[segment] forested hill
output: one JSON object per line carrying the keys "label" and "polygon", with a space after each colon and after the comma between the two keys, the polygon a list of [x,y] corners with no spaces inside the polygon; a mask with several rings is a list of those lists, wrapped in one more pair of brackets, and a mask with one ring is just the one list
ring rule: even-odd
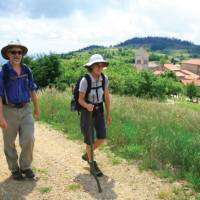
{"label": "forested hill", "polygon": [[130,39],[123,42],[115,46],[119,47],[130,46],[136,47],[143,46],[144,46],[154,51],[155,50],[174,49],[187,49],[189,52],[194,53],[200,53],[200,45],[195,45],[195,44],[191,42],[178,39],[174,38],[160,37],[144,37],[142,38],[136,37],[131,39]]}
{"label": "forested hill", "polygon": [[[121,48],[119,47],[132,48],[136,48],[136,49],[142,46],[152,51],[160,51],[164,53],[166,53],[170,51],[171,50],[183,50],[188,53],[193,57],[199,57],[200,55],[200,45],[197,45],[189,41],[179,39],[175,38],[161,37],[135,37],[131,39],[129,39],[127,40],[118,44],[111,46],[110,47],[110,48],[114,47]],[[78,50],[73,52],[82,52],[95,49],[101,49],[105,47],[103,46],[102,46],[94,44]]]}

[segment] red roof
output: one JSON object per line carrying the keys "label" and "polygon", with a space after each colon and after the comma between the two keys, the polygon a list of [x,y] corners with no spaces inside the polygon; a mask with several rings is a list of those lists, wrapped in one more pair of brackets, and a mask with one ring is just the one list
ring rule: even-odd
{"label": "red roof", "polygon": [[156,75],[160,75],[164,72],[160,70],[159,70],[155,70],[153,73]]}
{"label": "red roof", "polygon": [[165,68],[172,71],[177,71],[181,69],[179,68],[173,64],[164,64],[164,68]]}
{"label": "red roof", "polygon": [[191,72],[187,70],[181,70],[181,72],[185,73],[187,79],[199,79],[200,77],[199,75],[198,77],[198,75]]}
{"label": "red roof", "polygon": [[192,83],[193,81],[196,85],[200,87],[200,80],[181,80],[182,83],[186,85]]}
{"label": "red roof", "polygon": [[[174,71],[176,76],[179,80],[181,80],[182,83],[186,85],[187,84],[194,82],[196,85],[200,87],[200,76],[194,73],[193,73],[190,71],[182,69],[175,65],[171,64],[164,64],[164,68],[171,71]],[[163,73],[163,71],[159,70],[158,70],[154,71],[155,76],[156,75],[159,75]],[[199,62],[200,64],[200,60],[199,58]]]}
{"label": "red roof", "polygon": [[185,64],[198,65],[200,65],[200,59],[188,59],[190,60],[186,60],[181,63]]}

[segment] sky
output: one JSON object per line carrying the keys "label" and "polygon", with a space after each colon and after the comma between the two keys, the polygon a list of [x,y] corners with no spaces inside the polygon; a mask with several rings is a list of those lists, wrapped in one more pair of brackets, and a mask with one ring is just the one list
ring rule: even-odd
{"label": "sky", "polygon": [[27,46],[29,50],[29,54],[40,53],[64,53],[82,48],[91,45],[102,45],[106,46],[115,45],[128,39],[135,37],[153,36],[176,37],[176,38],[190,41],[196,44],[200,44],[200,0],[5,0],[7,1],[0,0],[0,48],[8,44],[11,40],[19,39],[23,44]]}

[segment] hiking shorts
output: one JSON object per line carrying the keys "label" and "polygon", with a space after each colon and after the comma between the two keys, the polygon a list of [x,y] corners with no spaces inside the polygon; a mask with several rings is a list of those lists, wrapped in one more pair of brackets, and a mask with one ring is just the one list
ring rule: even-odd
{"label": "hiking shorts", "polygon": [[106,128],[104,116],[104,113],[99,110],[95,110],[95,113],[91,113],[85,109],[83,109],[81,110],[80,123],[81,131],[84,137],[84,142],[89,145],[90,145],[90,134],[92,134],[92,141],[94,144],[94,129],[96,133],[96,138],[99,139],[105,139],[106,137]]}

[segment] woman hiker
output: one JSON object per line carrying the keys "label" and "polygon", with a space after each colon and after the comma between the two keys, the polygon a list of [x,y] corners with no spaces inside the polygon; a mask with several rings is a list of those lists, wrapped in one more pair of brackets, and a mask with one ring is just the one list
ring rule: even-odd
{"label": "woman hiker", "polygon": [[[99,54],[95,54],[90,57],[89,62],[85,66],[88,71],[87,75],[81,79],[79,87],[79,99],[78,101],[82,108],[81,111],[80,121],[81,131],[84,137],[84,141],[86,145],[86,153],[81,158],[91,164],[91,159],[90,138],[90,134],[92,134],[93,142],[93,146],[94,150],[98,148],[104,141],[106,137],[106,128],[104,114],[104,107],[103,103],[105,104],[106,118],[107,125],[109,126],[111,122],[110,109],[110,102],[108,86],[108,77],[103,74],[102,73],[104,67],[108,66],[109,63]],[[95,172],[97,176],[102,176],[103,174],[99,168],[96,161],[94,161]],[[94,138],[94,128],[96,133],[96,141]],[[90,116],[92,111],[92,121],[91,123]],[[92,125],[92,131],[90,130]],[[90,88],[88,92],[88,87]],[[85,77],[88,76],[88,78]]]}

